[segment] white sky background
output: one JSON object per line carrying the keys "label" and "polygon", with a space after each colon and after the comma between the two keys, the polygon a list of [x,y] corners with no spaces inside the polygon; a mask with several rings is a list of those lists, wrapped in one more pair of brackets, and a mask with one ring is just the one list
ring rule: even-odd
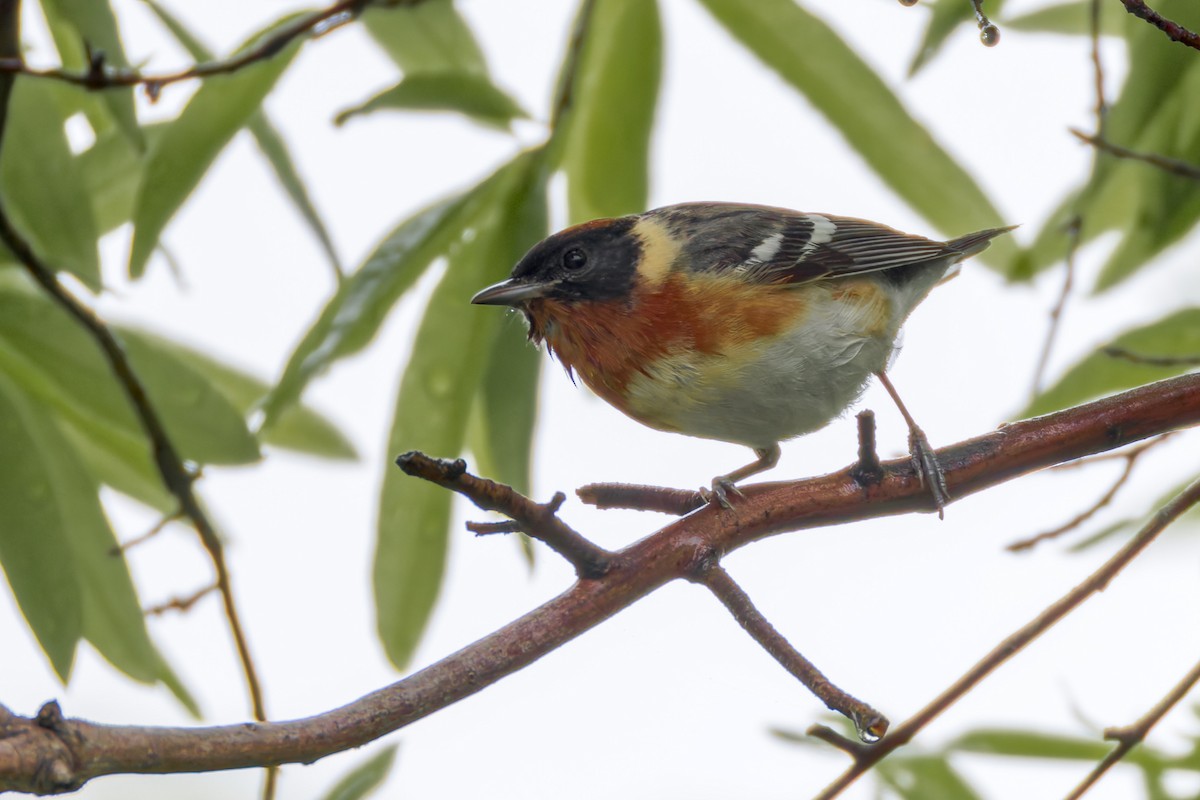
{"label": "white sky background", "polygon": [[[497,686],[386,739],[402,742],[397,767],[381,798],[793,798],[811,796],[847,764],[833,749],[787,746],[767,736],[771,725],[803,730],[825,709],[749,639],[705,589],[675,583]],[[1074,557],[1053,544],[1021,557],[1003,552],[1005,543],[1065,521],[1103,492],[1119,464],[1021,480],[951,505],[945,519],[912,515],[777,537],[733,554],[725,564],[773,623],[835,682],[900,721],[927,702],[995,644],[1098,566],[1117,542]],[[400,368],[430,282],[426,279],[369,350],[317,382],[307,398],[337,421],[362,451],[362,462],[347,466],[271,452],[261,467],[207,471],[200,488],[230,539],[228,557],[272,717],[290,718],[323,712],[397,679],[376,641],[369,575],[378,481],[402,479],[382,447]],[[663,0],[667,63],[653,154],[652,206],[703,198],[755,202],[872,218],[916,233],[937,233],[885,189],[806,102],[736,44],[692,0]],[[838,28],[983,184],[1024,242],[1087,166],[1089,155],[1064,129],[1089,126],[1093,100],[1087,42],[1004,31],[1000,47],[988,49],[965,27],[915,82],[903,77],[928,11],[875,0],[808,3]],[[129,286],[122,277],[127,231],[105,240],[106,277],[116,291],[98,304],[102,314],[165,331],[267,377],[274,375],[332,289],[324,259],[244,133],[228,149],[164,237],[184,269],[182,287],[156,258],[147,280]],[[447,116],[380,114],[334,129],[332,115],[394,81],[394,68],[353,25],[307,46],[267,102],[347,263],[355,264],[396,221],[440,195],[475,181],[515,152],[518,142]],[[1200,598],[1195,549],[1170,533],[1109,587],[944,715],[919,740],[929,748],[977,724],[1006,724],[1078,734],[1134,721],[1200,657],[1193,631]],[[1060,274],[1014,290],[976,262],[958,280],[934,293],[911,319],[893,380],[936,447],[988,431],[1023,405]],[[604,479],[696,487],[748,460],[745,448],[649,431],[624,417],[547,367],[537,447],[536,496]],[[448,580],[415,667],[425,666],[537,606],[571,584],[567,565],[543,551],[531,576],[509,540],[453,538]],[[0,702],[26,715],[56,696],[67,714],[113,723],[189,724],[167,692],[131,685],[84,647],[69,691],[58,685],[6,593],[0,593]],[[497,82],[543,118],[575,2],[465,0],[459,4],[482,42]],[[245,690],[216,598],[186,614],[154,619],[152,631],[215,724],[249,719]],[[1167,306],[1200,302],[1200,290],[1179,281],[1196,239],[1111,297],[1073,304],[1051,371],[1054,375],[1124,321],[1158,318]],[[146,604],[189,593],[209,580],[209,562],[190,532],[178,526],[131,554]],[[116,778],[93,781],[79,797],[254,797],[260,772]],[[959,763],[992,797],[1059,797],[1089,770],[974,759]],[[221,53],[293,3],[212,1],[170,4]],[[772,480],[840,469],[855,456],[855,425],[850,417],[787,445]],[[604,546],[620,547],[666,524],[659,515],[590,511],[571,498],[562,516]],[[1197,465],[1178,441],[1145,466],[1104,521],[1137,510]],[[136,2],[117,0],[131,58],[159,70],[184,62]],[[283,770],[281,798],[315,798],[371,749]],[[878,411],[881,453],[896,456],[906,447],[903,424],[884,393],[873,386],[860,405]],[[109,511],[125,539],[151,526],[153,516],[115,497]],[[1090,796],[1125,799],[1137,787],[1133,773],[1119,769]],[[1190,715],[1182,708],[1153,734],[1158,743],[1180,748]],[[1106,45],[1110,91],[1118,87],[1122,49]],[[1083,252],[1080,285],[1096,274],[1101,250]],[[520,142],[536,143],[545,129],[531,122],[518,128]],[[168,109],[190,90],[171,86],[163,95]],[[869,797],[872,781],[863,779],[846,797]],[[1012,13],[1041,4],[1011,0]],[[458,519],[483,518],[459,505]]]}

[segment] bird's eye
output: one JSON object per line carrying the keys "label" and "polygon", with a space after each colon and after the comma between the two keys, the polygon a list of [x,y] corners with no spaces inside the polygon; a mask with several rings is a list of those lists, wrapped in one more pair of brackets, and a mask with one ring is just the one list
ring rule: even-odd
{"label": "bird's eye", "polygon": [[576,270],[580,269],[586,265],[588,260],[587,255],[582,249],[577,248],[573,248],[568,250],[563,254],[562,259],[563,266],[569,270]]}

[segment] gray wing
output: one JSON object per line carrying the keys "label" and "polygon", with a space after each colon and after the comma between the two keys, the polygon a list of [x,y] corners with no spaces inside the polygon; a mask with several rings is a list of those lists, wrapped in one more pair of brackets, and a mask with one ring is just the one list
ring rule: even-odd
{"label": "gray wing", "polygon": [[733,271],[750,280],[764,283],[793,284],[883,270],[896,270],[897,279],[909,268],[955,256],[947,265],[976,252],[1003,229],[982,232],[946,243],[904,233],[877,223],[853,218],[761,206],[715,203],[688,203],[647,212],[688,242],[685,262],[690,269],[716,272]]}

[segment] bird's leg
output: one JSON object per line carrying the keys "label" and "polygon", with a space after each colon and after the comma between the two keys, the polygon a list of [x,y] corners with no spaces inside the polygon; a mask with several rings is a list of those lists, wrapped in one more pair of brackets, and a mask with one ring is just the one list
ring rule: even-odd
{"label": "bird's leg", "polygon": [[735,484],[743,479],[772,468],[777,464],[781,454],[780,446],[776,443],[767,448],[753,448],[757,457],[755,461],[731,472],[714,478],[712,482],[712,495],[722,507],[728,509],[732,507],[729,497],[729,492],[742,497],[741,492]]}
{"label": "bird's leg", "polygon": [[917,424],[908,411],[891,382],[883,371],[878,371],[876,375],[899,409],[909,428],[909,448],[914,467],[920,480],[929,490],[940,518],[944,518],[944,507],[950,499],[943,471],[923,431]]}

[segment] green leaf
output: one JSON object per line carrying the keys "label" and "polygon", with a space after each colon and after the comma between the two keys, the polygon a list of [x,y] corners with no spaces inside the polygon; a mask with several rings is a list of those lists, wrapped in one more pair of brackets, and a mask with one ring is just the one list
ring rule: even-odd
{"label": "green leaf", "polygon": [[461,237],[467,195],[463,194],[438,202],[404,221],[391,231],[354,273],[343,282],[291,356],[277,385],[263,404],[265,419],[262,429],[269,430],[285,410],[296,403],[309,382],[337,361],[364,348],[374,337],[391,309],[431,263]]}
{"label": "green leaf", "polygon": [[524,322],[511,314],[503,319],[497,331],[485,365],[485,373],[477,401],[479,418],[475,433],[471,437],[470,448],[478,462],[481,474],[512,487],[525,494],[530,491],[532,447],[537,411],[537,394],[542,356],[527,340]]}
{"label": "green leaf", "polygon": [[[169,124],[149,152],[134,211],[134,230],[128,272],[134,279],[141,276],[165,226],[195,188],[219,153],[230,140],[257,112],[266,96],[298,50],[299,42],[293,42],[268,59],[246,67],[233,74],[208,77],[176,120]],[[289,15],[253,37],[238,52],[244,51],[294,17]]]}
{"label": "green leaf", "polygon": [[[131,220],[143,169],[143,155],[137,152],[124,135],[112,130],[99,135],[92,147],[76,156],[76,162],[87,192],[98,231],[107,233]],[[161,132],[161,125],[145,132],[152,137]]]}
{"label": "green leaf", "polygon": [[[42,0],[41,4],[65,67],[76,69],[90,68],[86,45],[94,53],[102,53],[105,65],[117,68],[129,67],[129,63],[123,47],[117,21],[109,2],[98,2],[94,0]],[[106,89],[95,94],[120,133],[137,151],[145,150],[145,143],[136,116],[134,98],[134,87]],[[92,126],[98,135],[106,128],[91,116]],[[84,93],[83,87],[74,90]]]}
{"label": "green leaf", "polygon": [[944,756],[910,756],[903,758],[888,759],[875,767],[881,781],[906,800],[929,800],[934,797],[940,800],[978,800],[979,796],[970,786],[951,766]]}
{"label": "green leaf", "polygon": [[[37,253],[52,269],[69,271],[92,289],[99,289],[100,277],[96,227],[84,181],[68,145],[59,111],[45,82],[17,78],[9,102],[3,150],[0,154],[0,189],[6,212]],[[0,244],[0,260],[13,260],[6,247]]]}
{"label": "green leaf", "polygon": [[97,481],[142,503],[164,515],[171,513],[178,508],[178,501],[166,489],[143,437],[137,437],[95,418],[79,417],[70,420],[60,416],[58,422],[63,434],[68,438],[77,454]]}
{"label": "green leaf", "polygon": [[[1044,7],[1007,19],[1003,23],[1003,29],[1034,33],[1048,33],[1074,35],[1091,35],[1091,10],[1093,6],[1092,0],[1068,0],[1068,1]],[[1100,31],[1102,35],[1120,36],[1125,29],[1116,4],[1100,3]]]}
{"label": "green leaf", "polygon": [[391,745],[383,748],[373,756],[360,764],[347,774],[328,792],[323,796],[322,800],[361,800],[371,795],[382,784],[389,774],[394,764],[397,746]]}
{"label": "green leaf", "polygon": [[[908,112],[883,81],[829,26],[790,0],[758,0],[752,4],[732,0],[700,0],[733,35],[800,92],[834,124],[883,181],[938,229],[953,235],[993,226],[1002,221],[1001,215],[973,179]],[[1017,250],[1010,237],[1001,237],[980,258],[993,266],[1010,264]]]}
{"label": "green leaf", "polygon": [[[211,356],[148,332],[122,329],[123,335],[137,337],[147,345],[169,354],[201,375],[244,415],[252,413],[269,391],[267,383],[246,372],[219,361]],[[315,456],[334,459],[356,459],[357,454],[353,446],[331,421],[310,408],[303,406],[291,406],[282,413],[276,424],[262,434],[262,442],[278,447]]]}
{"label": "green leaf", "polygon": [[949,744],[947,750],[1044,759],[1096,761],[1103,758],[1112,748],[1112,744],[1103,742],[1098,738],[1093,739],[1008,729],[981,729],[965,734]]}
{"label": "green leaf", "polygon": [[370,35],[405,73],[420,72],[453,72],[486,74],[487,70],[483,54],[471,30],[449,0],[427,0],[409,7],[367,7],[360,18]]}
{"label": "green leaf", "polygon": [[[304,182],[300,177],[286,143],[265,113],[260,110],[252,116],[247,126],[261,151],[268,161],[285,191],[321,245],[335,270],[340,273],[341,265],[329,233],[311,200]],[[153,0],[143,0],[168,30],[199,64],[213,60],[213,53],[175,17]]]}
{"label": "green leaf", "polygon": [[[1170,365],[1140,362],[1137,357],[1167,357],[1200,358],[1200,308],[1190,308],[1179,311],[1153,323],[1127,331],[1093,352],[1067,371],[1056,383],[1043,391],[1020,413],[1018,417],[1034,416],[1073,406],[1099,396],[1142,385],[1186,372],[1196,367],[1185,363]],[[1110,347],[1127,352],[1131,357],[1109,354]]]}
{"label": "green leaf", "polygon": [[[975,16],[970,3],[957,0],[938,0],[933,3],[924,3],[920,5],[929,7],[931,12],[923,39],[909,66],[908,77],[913,77],[936,56],[949,38],[963,23],[971,22],[975,26]],[[996,15],[1002,5],[1002,0],[993,0],[987,4],[988,15]],[[978,43],[978,38],[972,37],[974,42]]]}
{"label": "green leaf", "polygon": [[553,136],[563,138],[563,166],[567,174],[569,215],[572,222],[645,211],[649,178],[649,148],[662,70],[662,30],[658,4],[653,0],[595,0],[585,27],[585,36],[570,90],[571,106]]}
{"label": "green leaf", "polygon": [[[132,410],[129,399],[93,339],[72,318],[44,297],[9,286],[0,285],[0,362],[9,373],[18,376],[24,388],[52,406],[57,414],[76,422],[86,431],[89,422],[111,427],[149,447],[142,428]],[[199,373],[167,352],[133,335],[124,339],[127,354],[181,457],[201,463],[226,464],[248,463],[259,458],[257,443],[246,427],[242,414]]]}
{"label": "green leaf", "polygon": [[335,118],[335,124],[341,125],[351,118],[383,109],[458,112],[481,124],[507,130],[513,119],[528,117],[527,113],[508,95],[499,89],[485,76],[471,73],[453,72],[422,72],[407,74],[400,82],[354,107],[340,113]]}
{"label": "green leaf", "polygon": [[68,542],[68,523],[64,511],[52,454],[48,450],[57,443],[47,440],[37,407],[4,372],[0,370],[0,451],[11,456],[0,459],[0,508],[4,508],[0,526],[0,560],[20,609],[60,678],[65,682],[70,674],[78,640],[83,636],[83,603],[79,571]]}
{"label": "green leaf", "polygon": [[[466,218],[475,235],[450,253],[447,270],[428,303],[399,389],[389,440],[390,453],[419,449],[440,456],[454,456],[462,450],[470,411],[483,374],[484,362],[500,317],[467,303],[474,292],[503,276],[529,243],[516,239],[518,213],[532,192],[544,192],[545,175],[539,150],[520,155],[477,188],[469,197],[470,212]],[[439,591],[445,564],[451,493],[432,484],[405,476],[392,468],[384,479],[381,495],[374,574],[379,633],[390,661],[401,668],[409,661],[422,634]]]}

